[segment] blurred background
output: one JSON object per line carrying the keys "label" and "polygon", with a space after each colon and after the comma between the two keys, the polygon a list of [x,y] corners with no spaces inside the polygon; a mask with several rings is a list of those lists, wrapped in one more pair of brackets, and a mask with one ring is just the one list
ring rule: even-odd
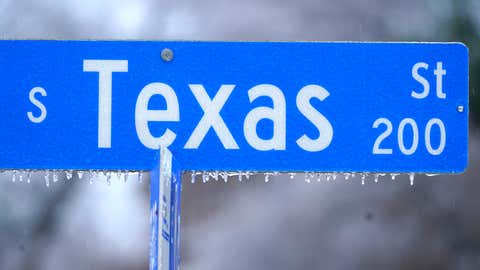
{"label": "blurred background", "polygon": [[[384,179],[377,185],[371,179],[362,187],[360,178],[307,184],[301,174],[291,181],[288,176],[277,176],[265,184],[262,174],[249,181],[212,182],[191,184],[188,173],[184,178],[182,209],[182,268],[199,270],[236,269],[480,269],[480,137],[480,0],[295,0],[222,0],[133,1],[119,0],[48,0],[42,1],[0,0],[0,33],[4,39],[28,38],[35,39],[126,39],[249,40],[388,41],[462,41],[470,47],[471,124],[469,169],[466,174],[454,176],[416,176],[415,186],[410,186],[407,176],[398,177],[396,181]],[[141,183],[133,173],[126,182],[113,178],[111,186],[107,184],[104,176],[94,179],[91,185],[88,179],[67,180],[62,173],[58,182],[45,186],[44,173],[33,174],[30,184],[8,171],[0,174],[0,269],[147,269],[149,237],[148,174]]]}

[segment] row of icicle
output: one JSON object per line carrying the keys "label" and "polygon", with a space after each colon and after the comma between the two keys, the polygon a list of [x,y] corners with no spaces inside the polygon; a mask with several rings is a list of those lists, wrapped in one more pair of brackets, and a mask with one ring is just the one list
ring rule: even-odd
{"label": "row of icicle", "polygon": [[97,170],[93,171],[69,170],[44,170],[46,171],[38,170],[8,170],[4,171],[1,171],[1,173],[7,173],[11,172],[11,182],[22,182],[31,183],[34,173],[42,172],[46,187],[50,187],[51,183],[57,183],[63,175],[66,181],[73,180],[75,174],[79,180],[88,180],[89,183],[92,184],[101,177],[105,177],[108,185],[111,185],[113,176],[114,177],[115,175],[117,179],[123,179],[124,182],[127,182],[129,176],[136,177],[138,182],[142,184],[144,171],[105,171]]}
{"label": "row of icicle", "polygon": [[[314,182],[331,181],[335,181],[338,177],[342,177],[346,180],[360,177],[362,186],[366,184],[367,180],[373,180],[374,183],[378,183],[380,179],[388,177],[392,180],[396,180],[396,178],[402,175],[407,175],[411,186],[414,186],[415,173],[362,173],[324,173],[306,172],[302,173],[288,172],[236,172],[201,171],[203,172],[190,171],[191,183],[195,183],[198,177],[201,177],[201,182],[205,183],[211,181],[222,181],[227,182],[230,176],[236,178],[241,182],[243,180],[249,180],[252,175],[263,174],[265,182],[268,183],[271,179],[271,177],[282,175],[286,175],[291,179],[295,179],[303,176],[304,181],[308,183]],[[434,176],[437,174],[425,174],[428,176]]]}
{"label": "row of icicle", "polygon": [[[220,181],[228,182],[229,179],[235,178],[239,181],[248,180],[254,175],[264,174],[264,182],[268,183],[275,176],[286,175],[289,179],[294,179],[302,177],[306,183],[327,181],[335,181],[338,177],[342,177],[347,180],[359,177],[362,185],[366,184],[367,180],[373,180],[374,183],[378,183],[380,179],[389,177],[392,180],[396,180],[396,178],[403,174],[397,173],[321,173],[307,172],[303,173],[285,172],[248,172],[204,171],[200,172],[191,170],[190,175],[191,183],[195,183],[198,177],[204,183],[211,181]],[[64,180],[73,180],[75,173],[78,179],[87,179],[90,184],[94,184],[95,180],[103,176],[106,180],[107,184],[110,185],[113,178],[122,179],[127,183],[129,176],[136,177],[138,182],[142,183],[144,171],[80,171],[68,170],[64,171],[58,170],[51,171],[25,170],[15,170],[11,171],[1,171],[5,173],[11,172],[11,182],[25,182],[30,183],[32,178],[33,173],[40,172],[44,173],[43,177],[47,188],[53,183],[58,182],[63,173]],[[411,185],[414,185],[415,173],[407,173]],[[434,174],[426,174],[429,176],[434,176]]]}

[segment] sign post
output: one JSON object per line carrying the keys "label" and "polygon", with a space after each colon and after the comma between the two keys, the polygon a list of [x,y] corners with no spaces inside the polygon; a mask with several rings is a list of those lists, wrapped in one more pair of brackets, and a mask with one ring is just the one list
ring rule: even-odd
{"label": "sign post", "polygon": [[181,173],[177,163],[169,150],[165,148],[161,148],[157,159],[153,168],[150,172],[150,190],[151,194],[150,198],[151,220],[150,261],[150,270],[174,270],[178,269],[180,260],[180,219],[181,187]]}

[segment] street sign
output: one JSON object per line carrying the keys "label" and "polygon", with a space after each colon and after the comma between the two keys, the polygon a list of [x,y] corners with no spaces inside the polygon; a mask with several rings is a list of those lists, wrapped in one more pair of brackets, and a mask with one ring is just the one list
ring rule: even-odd
{"label": "street sign", "polygon": [[160,145],[169,148],[182,168],[191,170],[404,172],[460,173],[467,167],[468,127],[468,49],[461,43],[330,43],[308,42],[199,42],[121,41],[23,41],[0,41],[0,73],[2,77],[0,95],[0,166],[9,169],[72,169],[151,170]]}

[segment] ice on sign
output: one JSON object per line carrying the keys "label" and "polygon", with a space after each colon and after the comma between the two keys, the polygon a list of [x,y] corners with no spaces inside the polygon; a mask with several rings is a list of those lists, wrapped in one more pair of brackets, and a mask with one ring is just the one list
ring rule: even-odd
{"label": "ice on sign", "polygon": [[[464,45],[455,43],[344,43],[200,42],[93,41],[0,41],[0,68],[4,78],[0,94],[2,125],[0,139],[0,164],[3,168],[145,170],[152,168],[157,149],[161,146],[169,148],[184,170],[258,171],[383,172],[408,172],[457,173],[465,170],[467,162],[468,124],[468,50]],[[170,52],[168,60],[162,52],[167,48]]]}

